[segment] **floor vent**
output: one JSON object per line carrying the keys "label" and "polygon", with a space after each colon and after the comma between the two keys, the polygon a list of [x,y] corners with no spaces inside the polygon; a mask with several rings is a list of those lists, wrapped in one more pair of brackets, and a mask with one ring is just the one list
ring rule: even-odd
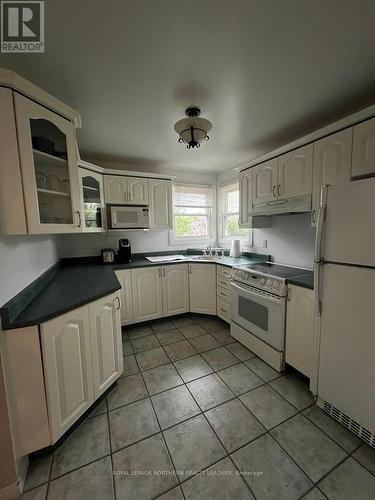
{"label": "floor vent", "polygon": [[335,407],[326,401],[321,400],[322,405],[321,405],[325,412],[326,412],[359,437],[369,445],[375,449],[375,435]]}

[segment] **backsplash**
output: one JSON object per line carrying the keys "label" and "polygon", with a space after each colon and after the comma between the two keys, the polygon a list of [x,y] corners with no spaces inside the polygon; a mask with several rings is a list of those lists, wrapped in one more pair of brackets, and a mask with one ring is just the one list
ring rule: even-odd
{"label": "backsplash", "polygon": [[[311,227],[310,220],[310,214],[304,214],[272,216],[272,227],[264,229],[254,229],[254,243],[252,251],[259,253],[270,253],[275,262],[309,268],[313,268],[314,253],[315,228]],[[262,247],[263,240],[267,240],[267,249]]]}
{"label": "backsplash", "polygon": [[52,236],[35,236],[28,235],[24,236],[6,236],[0,237],[0,306],[6,302],[35,279],[57,261],[56,237]]}

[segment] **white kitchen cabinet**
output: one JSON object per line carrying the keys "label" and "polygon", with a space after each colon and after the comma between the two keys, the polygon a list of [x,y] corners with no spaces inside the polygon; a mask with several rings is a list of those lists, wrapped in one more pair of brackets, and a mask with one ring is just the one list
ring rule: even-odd
{"label": "white kitchen cabinet", "polygon": [[311,195],[312,191],[313,150],[313,144],[309,144],[307,145],[280,156],[278,159],[278,175],[277,196],[279,200],[308,195]]}
{"label": "white kitchen cabinet", "polygon": [[52,443],[56,442],[86,410],[90,407],[94,400],[90,323],[88,306],[84,306],[43,323],[40,327],[46,390],[47,403]]}
{"label": "white kitchen cabinet", "polygon": [[299,286],[288,285],[288,296],[286,318],[286,362],[308,377],[311,377],[313,346],[314,324],[314,306],[313,291]]}
{"label": "white kitchen cabinet", "polygon": [[163,266],[162,271],[162,284],[163,306],[163,316],[167,316],[185,313],[189,311],[189,275],[188,264],[177,264],[173,265]]}
{"label": "white kitchen cabinet", "polygon": [[216,266],[212,264],[199,264],[191,263],[189,267],[190,297],[190,310],[191,312],[216,315]]}
{"label": "white kitchen cabinet", "polygon": [[353,128],[348,128],[319,140],[314,143],[313,191],[312,202],[312,214],[311,221],[313,226],[316,226],[317,215],[317,211],[319,207],[321,187],[323,185],[332,185],[350,181],[351,173],[352,140],[353,132]]}
{"label": "white kitchen cabinet", "polygon": [[132,205],[148,205],[149,192],[148,179],[144,178],[130,177],[126,177],[127,189],[127,204]]}
{"label": "white kitchen cabinet", "polygon": [[105,204],[127,204],[127,190],[126,177],[117,175],[104,175],[104,188]]}
{"label": "white kitchen cabinet", "polygon": [[115,273],[121,285],[120,298],[121,296],[121,322],[122,326],[130,324],[134,322],[133,305],[133,298],[131,280],[131,270],[116,270]]}
{"label": "white kitchen cabinet", "polygon": [[80,207],[80,198],[75,131],[73,123],[31,100],[19,94],[14,93],[14,101],[20,162],[22,175],[22,182],[28,233],[36,234],[80,232],[82,228],[82,215]]}
{"label": "white kitchen cabinet", "polygon": [[253,172],[253,203],[254,205],[268,202],[277,198],[278,170],[278,159],[274,158],[252,168]]}
{"label": "white kitchen cabinet", "polygon": [[96,399],[108,389],[123,372],[122,342],[120,306],[120,293],[117,292],[89,304],[89,310],[91,337],[92,357],[93,384],[94,400]]}
{"label": "white kitchen cabinet", "polygon": [[162,294],[162,267],[155,267],[151,266],[149,267],[139,268],[131,270],[132,289],[133,297],[134,322],[139,322],[154,319],[161,317],[163,313]]}
{"label": "white kitchen cabinet", "polygon": [[172,182],[168,180],[150,179],[149,182],[150,215],[150,229],[171,229],[173,225],[172,190]]}
{"label": "white kitchen cabinet", "polygon": [[55,443],[92,404],[122,373],[122,338],[120,320],[120,302],[119,293],[117,292],[50,320],[40,325],[41,340],[46,394],[51,440],[51,444]]}
{"label": "white kitchen cabinet", "polygon": [[253,171],[254,170],[250,169],[239,173],[239,197],[240,201],[239,212],[239,226],[243,228],[251,227],[251,215],[253,200]]}
{"label": "white kitchen cabinet", "polygon": [[369,175],[375,173],[375,117],[353,127],[353,149],[351,175],[353,177],[359,177]]}
{"label": "white kitchen cabinet", "polygon": [[79,182],[80,184],[81,200],[82,228],[84,232],[103,232],[106,228],[106,218],[104,198],[103,180],[103,176],[99,173],[88,170],[84,168],[78,168]]}

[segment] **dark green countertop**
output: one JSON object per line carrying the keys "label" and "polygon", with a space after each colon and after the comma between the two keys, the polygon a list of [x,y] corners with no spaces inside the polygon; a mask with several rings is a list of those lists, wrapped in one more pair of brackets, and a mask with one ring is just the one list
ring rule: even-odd
{"label": "dark green countertop", "polygon": [[[13,329],[40,324],[48,320],[119,290],[121,286],[114,272],[118,270],[152,266],[171,265],[186,262],[195,262],[199,264],[207,264],[207,261],[195,261],[191,259],[184,261],[177,261],[158,263],[150,263],[143,254],[134,256],[133,261],[129,264],[116,263],[112,264],[103,264],[98,257],[89,258],[65,259],[53,266],[36,280],[5,304],[0,310],[2,326],[4,330]],[[268,260],[268,256],[259,254],[247,254],[248,257],[233,258],[225,256],[220,262],[214,261],[208,263],[219,264],[231,267],[235,265],[249,264],[261,261]],[[155,253],[151,252],[146,255],[159,255],[164,253]]]}
{"label": "dark green countertop", "polygon": [[313,271],[310,272],[287,280],[288,284],[294,285],[313,290],[314,288],[314,275]]}

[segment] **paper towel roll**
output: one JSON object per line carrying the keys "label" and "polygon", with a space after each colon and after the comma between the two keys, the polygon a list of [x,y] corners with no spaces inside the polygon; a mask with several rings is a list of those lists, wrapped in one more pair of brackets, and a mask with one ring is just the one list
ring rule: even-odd
{"label": "paper towel roll", "polygon": [[240,240],[233,240],[232,243],[230,252],[230,256],[233,257],[240,257],[241,253],[241,247]]}

